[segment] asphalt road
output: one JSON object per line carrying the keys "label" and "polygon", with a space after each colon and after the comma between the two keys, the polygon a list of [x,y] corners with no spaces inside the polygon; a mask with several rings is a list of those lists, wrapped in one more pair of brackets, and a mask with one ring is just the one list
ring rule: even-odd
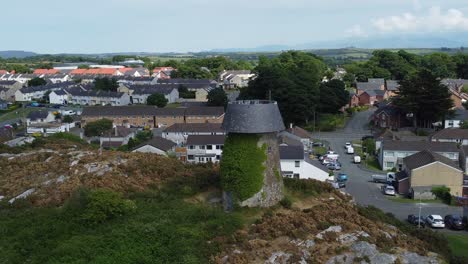
{"label": "asphalt road", "polygon": [[321,133],[318,138],[325,140],[330,143],[330,147],[340,155],[339,159],[342,164],[341,172],[348,174],[348,182],[345,191],[353,196],[354,200],[361,205],[372,205],[381,209],[385,212],[390,212],[400,219],[405,221],[409,214],[418,214],[420,206],[422,216],[426,216],[430,214],[438,214],[443,217],[448,214],[463,214],[463,208],[450,206],[444,204],[434,203],[403,203],[391,201],[387,196],[383,195],[380,189],[382,185],[371,182],[370,179],[372,174],[378,174],[359,168],[358,165],[352,163],[352,159],[354,155],[346,155],[344,146],[346,142],[351,142],[352,140],[359,139],[364,135],[369,135],[370,133],[366,126],[369,118],[373,110],[363,112],[359,112],[349,121],[344,129],[335,132]]}

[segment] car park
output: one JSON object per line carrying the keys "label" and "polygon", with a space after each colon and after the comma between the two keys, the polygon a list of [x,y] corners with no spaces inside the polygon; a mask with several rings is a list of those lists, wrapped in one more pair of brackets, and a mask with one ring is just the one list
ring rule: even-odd
{"label": "car park", "polygon": [[422,227],[424,228],[426,224],[423,218],[412,214],[410,215],[408,215],[407,221],[411,224],[417,226]]}
{"label": "car park", "polygon": [[386,195],[395,196],[396,194],[395,188],[393,186],[389,185],[385,185],[380,188],[382,188],[382,192]]}
{"label": "car park", "polygon": [[444,219],[445,226],[450,229],[457,230],[461,230],[465,229],[465,224],[462,217],[458,215],[446,215]]}
{"label": "car park", "polygon": [[425,220],[427,225],[433,228],[445,228],[445,226],[444,219],[439,215],[428,215]]}

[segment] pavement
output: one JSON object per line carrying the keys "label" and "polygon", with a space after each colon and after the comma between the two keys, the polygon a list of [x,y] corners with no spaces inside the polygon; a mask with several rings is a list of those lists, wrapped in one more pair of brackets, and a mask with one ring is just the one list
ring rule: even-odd
{"label": "pavement", "polygon": [[[358,204],[366,206],[371,205],[379,208],[385,212],[391,213],[401,220],[405,220],[409,214],[413,214],[417,215],[419,211],[419,207],[421,207],[421,215],[426,216],[430,214],[438,214],[443,217],[448,214],[456,214],[463,215],[463,208],[459,207],[449,206],[445,204],[437,203],[406,203],[396,202],[391,200],[381,192],[381,184],[371,182],[371,175],[380,173],[374,173],[368,170],[361,169],[358,165],[352,162],[354,155],[349,155],[345,153],[345,143],[358,139],[365,135],[369,135],[372,133],[366,127],[370,116],[374,110],[368,110],[368,111],[356,113],[348,122],[345,128],[332,132],[314,134],[320,139],[329,142],[331,149],[340,155],[339,161],[341,162],[342,166],[341,172],[348,174],[348,182],[345,191],[351,195]],[[467,232],[461,232],[467,234]]]}

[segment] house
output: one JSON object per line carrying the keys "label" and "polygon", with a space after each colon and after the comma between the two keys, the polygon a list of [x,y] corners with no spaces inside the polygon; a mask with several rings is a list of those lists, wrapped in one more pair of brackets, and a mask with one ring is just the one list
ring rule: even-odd
{"label": "house", "polygon": [[[0,99],[0,110],[3,110],[8,109],[8,102],[4,100]],[[1,93],[1,89],[0,91]]]}
{"label": "house", "polygon": [[365,105],[372,106],[377,103],[380,102],[382,102],[386,97],[386,92],[383,90],[365,90],[367,91],[362,91],[359,95],[359,105]]}
{"label": "house", "polygon": [[219,76],[219,80],[224,89],[233,89],[240,88],[248,86],[248,82],[256,75],[249,70],[232,70],[230,71],[223,71]]}
{"label": "house", "polygon": [[62,89],[63,90],[52,91],[49,95],[49,102],[50,104],[65,105],[68,103],[69,99],[69,95],[66,91]]}
{"label": "house", "polygon": [[387,94],[388,97],[392,97],[396,96],[398,91],[399,91],[400,85],[398,81],[394,80],[386,80],[385,85],[385,90]]}
{"label": "house", "polygon": [[162,133],[162,137],[166,139],[175,142],[179,146],[185,145],[188,135],[226,135],[225,130],[222,128],[220,123],[176,123],[164,129]]}
{"label": "house", "polygon": [[216,163],[220,161],[221,159],[225,138],[225,135],[189,135],[187,138],[187,162],[194,163],[206,163],[211,162]]}
{"label": "house", "polygon": [[60,73],[60,71],[56,69],[35,69],[33,72],[34,75],[42,76],[45,75],[49,75],[56,74]]}
{"label": "house", "polygon": [[157,67],[153,69],[153,74],[151,75],[155,77],[158,79],[170,79],[171,77],[171,73],[176,70],[177,69],[175,69],[171,67]]}
{"label": "house", "polygon": [[66,82],[64,83],[50,84],[39,86],[28,87],[24,87],[20,89],[15,92],[15,100],[18,101],[22,102],[43,99],[45,95],[49,92],[55,91],[77,85],[73,82]]}
{"label": "house", "polygon": [[75,123],[63,123],[59,120],[56,120],[55,116],[52,112],[44,111],[34,111],[29,113],[26,119],[27,130],[25,131],[29,134],[39,133],[42,134],[52,134],[62,132],[69,132],[71,128],[75,127]]}
{"label": "house", "polygon": [[221,124],[224,118],[224,107],[199,107],[177,108],[159,108],[152,106],[137,105],[135,106],[105,106],[85,107],[81,116],[81,122],[83,126],[88,122],[94,121],[105,118],[113,121],[114,125],[124,126],[145,127],[151,128],[160,127],[168,127],[177,123],[217,123]]}
{"label": "house", "polygon": [[69,93],[71,97],[70,103],[78,105],[108,105],[115,106],[130,105],[130,97],[128,94],[120,92],[105,91],[99,90],[90,90],[86,91],[80,89],[70,90]]}
{"label": "house", "polygon": [[157,137],[155,136],[150,140],[141,144],[133,149],[132,152],[151,153],[166,156],[173,154],[175,154],[175,149],[176,145],[177,144],[172,141],[165,139],[161,137]]}
{"label": "house", "polygon": [[304,151],[308,151],[312,146],[312,135],[306,130],[300,127],[296,126],[294,126],[291,124],[289,128],[284,131],[280,132],[279,135],[281,139],[282,142],[287,144],[288,140],[289,139],[297,141],[301,143]]}
{"label": "house", "polygon": [[[384,91],[385,89],[385,85],[384,81],[380,82],[381,81],[375,81],[369,82],[371,81],[367,82],[357,82],[356,85],[356,92],[358,96],[362,94],[363,92],[373,90],[380,90]],[[373,79],[368,79],[371,80],[375,80]],[[374,79],[377,80],[381,80],[379,79]]]}
{"label": "house", "polygon": [[456,143],[446,142],[413,141],[404,141],[388,140],[384,140],[381,144],[381,149],[379,153],[379,162],[382,170],[389,170],[396,169],[401,170],[403,163],[403,158],[407,157],[421,151],[425,150],[429,150],[446,157],[454,161],[458,161],[459,157],[459,150]]}
{"label": "house", "polygon": [[454,128],[447,128],[439,131],[430,136],[430,140],[433,142],[452,142],[463,145],[468,145],[468,129]]}
{"label": "house", "polygon": [[386,103],[384,104],[380,104],[377,110],[373,114],[371,118],[373,122],[374,127],[382,128],[397,129],[404,127],[411,126],[411,122],[407,119],[404,111],[400,108],[396,106],[391,103]]}
{"label": "house", "polygon": [[155,84],[157,85],[133,85],[129,88],[129,92],[132,91],[131,95],[132,103],[137,104],[147,104],[147,98],[151,95],[156,93],[163,94],[168,101],[168,103],[174,103],[178,101],[179,97],[179,93],[177,88],[170,86],[161,85]]}
{"label": "house", "polygon": [[100,144],[103,148],[115,148],[124,145],[128,144],[128,143],[130,139],[131,138],[135,137],[136,133],[136,129],[123,126],[115,126],[109,133],[105,134],[99,138]]}
{"label": "house", "polygon": [[467,121],[468,123],[468,110],[466,110],[463,108],[457,108],[454,113],[452,117],[448,117],[444,122],[444,128],[459,128],[462,122]]}
{"label": "house", "polygon": [[443,186],[450,188],[450,193],[454,196],[461,197],[463,192],[463,172],[458,166],[457,162],[453,160],[429,150],[424,150],[404,158],[402,171],[397,174],[397,188],[398,193],[411,196],[415,199],[431,199],[435,198],[432,192],[432,187]]}
{"label": "house", "polygon": [[328,169],[317,161],[306,161],[304,158],[304,152],[302,146],[294,146],[280,145],[279,147],[281,172],[283,177],[301,179],[313,179],[321,181],[325,181],[330,179],[329,173]]}
{"label": "house", "polygon": [[195,97],[194,101],[203,102],[207,102],[207,96],[209,92],[217,87],[217,82],[213,80],[203,79],[158,79],[157,82],[161,84],[169,84],[174,85],[178,88],[182,86],[186,87],[190,91],[195,91]]}
{"label": "house", "polygon": [[69,75],[65,74],[56,74],[52,75],[47,75],[43,77],[47,82],[54,83],[60,83],[72,81],[72,79]]}
{"label": "house", "polygon": [[350,107],[354,107],[359,106],[359,96],[354,92],[350,92],[350,97],[348,106]]}

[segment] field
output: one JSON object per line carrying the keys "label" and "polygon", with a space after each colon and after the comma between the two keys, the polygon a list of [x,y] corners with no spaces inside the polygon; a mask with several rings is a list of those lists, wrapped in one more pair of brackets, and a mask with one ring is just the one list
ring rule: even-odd
{"label": "field", "polygon": [[0,114],[0,122],[4,122],[15,119],[21,118],[25,118],[28,114],[34,110],[34,108],[19,108],[15,110],[7,113]]}
{"label": "field", "polygon": [[[468,237],[466,234],[454,235],[456,234],[451,234],[447,236],[449,243],[449,245],[452,250],[453,254],[458,257],[468,257]],[[459,231],[462,232],[466,232],[464,231]]]}

